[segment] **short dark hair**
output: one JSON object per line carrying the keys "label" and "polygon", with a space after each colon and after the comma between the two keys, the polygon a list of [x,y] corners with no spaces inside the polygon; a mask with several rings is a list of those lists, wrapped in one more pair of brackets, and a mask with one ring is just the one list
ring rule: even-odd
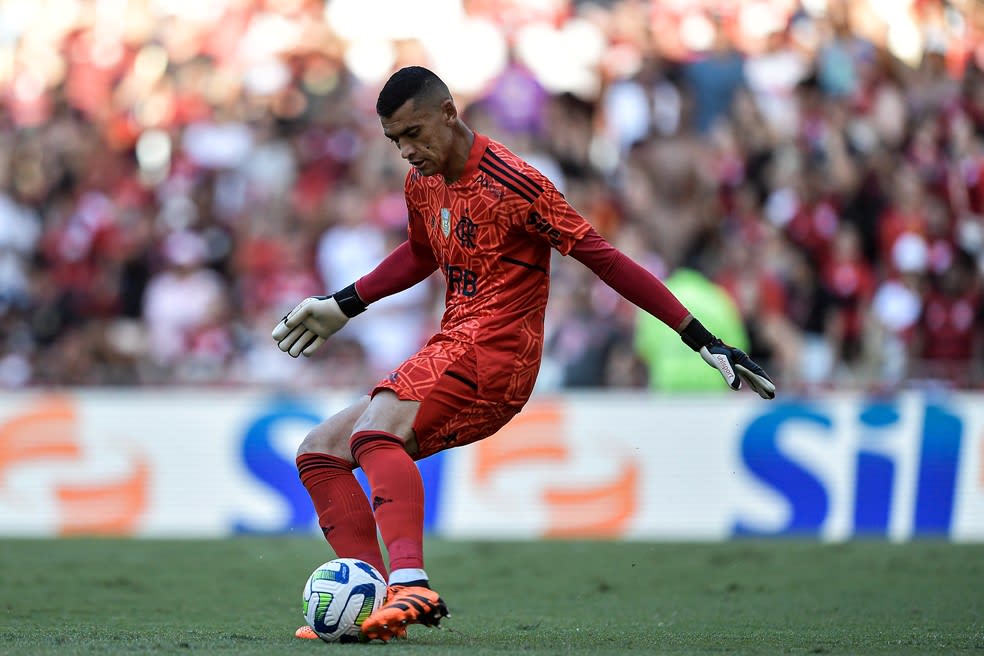
{"label": "short dark hair", "polygon": [[416,101],[430,97],[443,99],[451,97],[450,91],[444,82],[434,73],[428,69],[420,66],[409,66],[399,70],[390,77],[380,92],[376,104],[377,115],[383,118],[389,118],[405,103],[412,98]]}

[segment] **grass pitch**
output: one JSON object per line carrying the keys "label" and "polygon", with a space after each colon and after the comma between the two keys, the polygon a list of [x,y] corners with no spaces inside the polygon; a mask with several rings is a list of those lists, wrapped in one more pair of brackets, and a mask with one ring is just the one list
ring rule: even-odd
{"label": "grass pitch", "polygon": [[785,541],[676,544],[577,542],[428,542],[428,569],[453,613],[440,630],[412,626],[408,642],[335,646],[291,637],[300,622],[301,589],[309,573],[332,554],[316,535],[302,538],[247,538],[211,541],[103,540],[0,540],[0,654],[51,655],[86,654],[360,654],[481,655],[522,654],[944,654],[984,652],[984,545],[957,545],[938,542],[825,544]]}

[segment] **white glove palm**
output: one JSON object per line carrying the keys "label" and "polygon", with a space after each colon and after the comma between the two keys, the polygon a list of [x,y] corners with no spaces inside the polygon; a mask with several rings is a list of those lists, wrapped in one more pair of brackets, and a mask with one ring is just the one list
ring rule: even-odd
{"label": "white glove palm", "polygon": [[277,341],[280,349],[295,358],[302,354],[307,357],[311,356],[329,337],[340,330],[349,320],[333,296],[312,296],[305,299],[277,324],[272,333],[273,339]]}
{"label": "white glove palm", "polygon": [[767,399],[775,399],[776,389],[775,384],[761,366],[756,363],[742,350],[726,344],[712,334],[695,318],[691,317],[680,334],[683,341],[693,350],[699,353],[706,363],[717,370],[732,389],[737,390],[741,388],[744,381],[761,397]]}
{"label": "white glove palm", "polygon": [[761,397],[767,399],[774,399],[776,390],[775,385],[763,369],[741,350],[723,343],[718,339],[712,343],[700,348],[699,352],[702,358],[706,363],[720,372],[722,376],[732,389],[737,390],[741,388],[743,380]]}

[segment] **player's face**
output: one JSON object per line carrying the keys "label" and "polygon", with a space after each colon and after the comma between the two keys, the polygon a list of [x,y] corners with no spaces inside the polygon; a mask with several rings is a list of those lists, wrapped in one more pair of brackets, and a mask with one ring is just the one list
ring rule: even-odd
{"label": "player's face", "polygon": [[454,132],[452,128],[456,119],[456,114],[453,103],[447,99],[439,105],[427,102],[418,103],[410,99],[388,118],[380,118],[384,134],[388,138],[399,148],[401,157],[407,161],[424,176],[447,173]]}

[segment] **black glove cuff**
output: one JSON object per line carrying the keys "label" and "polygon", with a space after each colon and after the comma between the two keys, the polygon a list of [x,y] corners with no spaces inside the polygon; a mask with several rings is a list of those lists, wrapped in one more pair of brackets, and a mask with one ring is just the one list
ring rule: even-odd
{"label": "black glove cuff", "polygon": [[347,317],[352,318],[363,312],[367,309],[367,304],[362,301],[358,294],[354,283],[334,293],[332,296],[338,304],[340,309]]}
{"label": "black glove cuff", "polygon": [[696,318],[692,318],[686,328],[680,333],[682,341],[693,350],[697,352],[703,347],[708,346],[719,340],[707,330]]}

